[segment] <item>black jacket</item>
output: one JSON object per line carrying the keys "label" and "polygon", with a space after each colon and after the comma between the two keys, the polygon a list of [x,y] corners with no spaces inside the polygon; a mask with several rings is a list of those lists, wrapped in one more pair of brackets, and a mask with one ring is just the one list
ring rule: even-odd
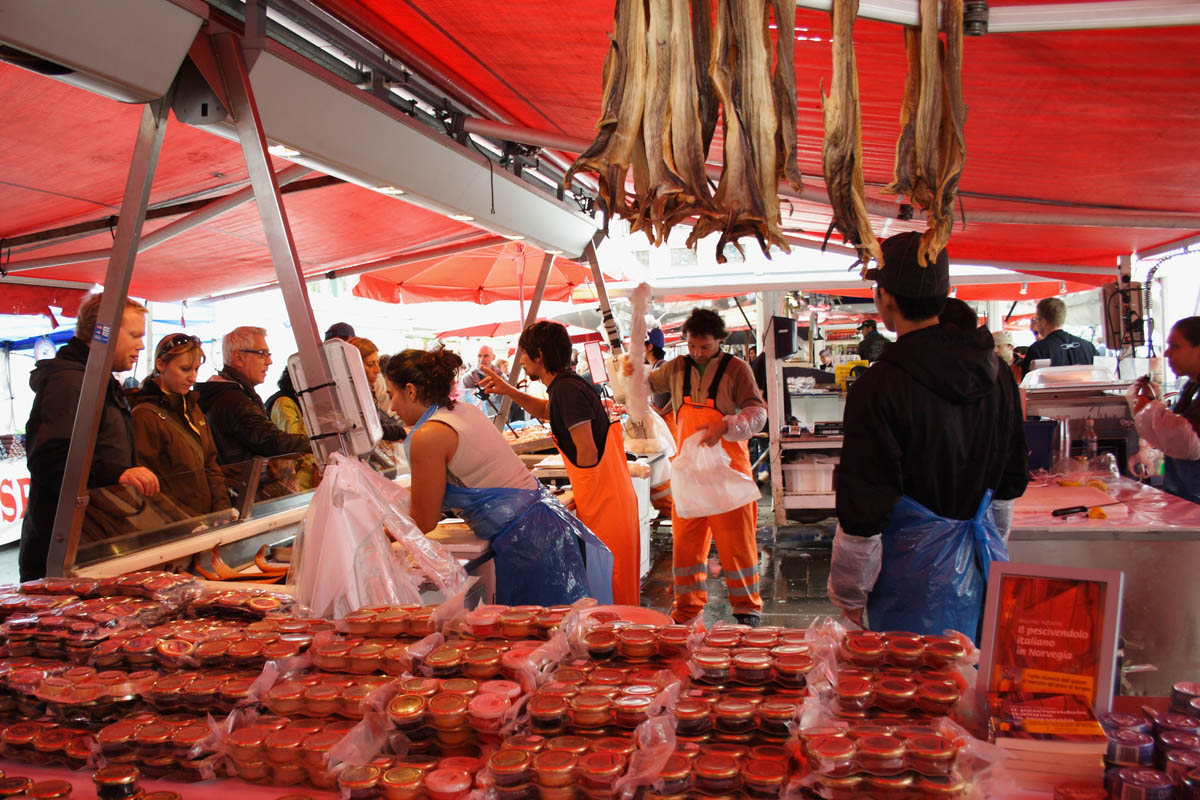
{"label": "black jacket", "polygon": [[[30,474],[29,507],[23,524],[20,554],[20,573],[23,581],[43,576],[75,417],[89,351],[87,343],[73,336],[52,359],[39,360],[29,378],[35,397],[26,429],[27,464]],[[87,483],[88,488],[115,486],[124,471],[136,465],[130,407],[117,381],[110,376],[102,400],[103,408]]]}
{"label": "black jacket", "polygon": [[879,360],[882,354],[890,342],[887,338],[877,331],[872,331],[861,340],[856,349],[859,358],[867,361],[873,363]]}
{"label": "black jacket", "polygon": [[216,445],[220,464],[225,465],[248,461],[255,456],[269,457],[311,450],[308,438],[301,434],[287,434],[271,423],[261,399],[246,379],[230,367],[225,367],[215,378],[196,386],[202,409],[208,421]]}
{"label": "black jacket", "polygon": [[994,489],[996,499],[1011,499],[1022,495],[1028,480],[1024,427],[1016,384],[1001,372],[989,332],[984,328],[964,334],[936,326],[908,333],[886,347],[881,358],[849,389],[844,416],[845,440],[836,476],[837,517],[845,532],[869,537],[887,529],[893,504],[904,494],[947,519],[969,519],[974,515],[986,489]]}
{"label": "black jacket", "polygon": [[1021,363],[1023,373],[1028,373],[1032,367],[1032,361],[1039,359],[1049,359],[1052,366],[1089,365],[1093,363],[1095,355],[1095,348],[1090,342],[1059,329],[1039,339],[1029,347],[1026,356]]}

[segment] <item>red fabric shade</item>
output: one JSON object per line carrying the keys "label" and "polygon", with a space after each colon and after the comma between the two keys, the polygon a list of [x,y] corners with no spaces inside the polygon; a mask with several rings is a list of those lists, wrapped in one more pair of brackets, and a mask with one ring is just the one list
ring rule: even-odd
{"label": "red fabric shade", "polygon": [[[495,338],[515,335],[521,333],[523,329],[522,323],[515,321],[488,323],[451,330],[444,331],[436,334],[436,338]],[[572,343],[601,342],[605,339],[599,332],[571,325],[565,325]]]}
{"label": "red fabric shade", "polygon": [[[955,296],[963,301],[1017,301],[1034,300],[1082,291],[1095,290],[1095,286],[1088,284],[1069,281],[1063,281],[1065,288],[1058,283],[1041,281],[1039,282],[1024,282],[977,284],[962,284],[954,286]],[[871,298],[873,289],[869,288],[840,290],[835,293],[841,296]],[[1022,287],[1026,290],[1023,294]]]}
{"label": "red fabric shade", "polygon": [[[453,255],[375,271],[361,276],[354,290],[356,296],[387,302],[462,301],[484,304],[502,300],[532,299],[544,252],[526,243],[514,241]],[[573,261],[557,258],[553,264],[544,295],[545,300],[570,301],[574,288],[591,279],[591,270]]]}
{"label": "red fabric shade", "polygon": [[86,290],[69,288],[19,285],[6,285],[0,293],[0,314],[23,315],[33,315],[44,314],[54,320],[49,306],[59,307],[67,317],[75,317],[87,293]]}

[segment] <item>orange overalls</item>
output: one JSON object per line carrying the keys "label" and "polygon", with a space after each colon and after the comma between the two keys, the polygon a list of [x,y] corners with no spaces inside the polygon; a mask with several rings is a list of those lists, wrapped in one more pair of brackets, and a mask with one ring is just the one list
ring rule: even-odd
{"label": "orange overalls", "polygon": [[[733,613],[738,614],[760,614],[762,609],[758,576],[758,554],[756,540],[757,502],[752,502],[729,512],[707,517],[684,519],[672,513],[674,585],[674,602],[671,615],[678,622],[689,621],[701,613],[707,602],[706,579],[708,555],[711,541],[715,539]],[[715,407],[718,386],[733,356],[725,353],[720,358],[705,401],[696,403],[691,396],[691,373],[695,365],[691,357],[685,357],[682,407],[676,410],[677,445],[707,424],[724,418]],[[730,457],[732,468],[751,476],[751,464],[747,443],[722,440],[721,444]]]}
{"label": "orange overalls", "polygon": [[574,495],[577,516],[611,551],[614,559],[612,581],[613,600],[615,604],[640,606],[640,543],[637,501],[626,459],[620,422],[612,422],[609,427],[603,455],[595,466],[587,468],[576,466],[559,447]]}

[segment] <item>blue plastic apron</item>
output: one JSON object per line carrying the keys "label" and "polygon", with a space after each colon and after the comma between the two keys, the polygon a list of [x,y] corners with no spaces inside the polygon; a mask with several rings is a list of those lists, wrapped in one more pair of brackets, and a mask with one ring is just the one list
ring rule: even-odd
{"label": "blue plastic apron", "polygon": [[903,496],[892,509],[890,525],[882,535],[881,573],[868,599],[868,622],[873,631],[897,630],[937,635],[950,628],[977,639],[990,562],[1011,560],[989,510],[992,492],[988,490],[972,520],[954,520],[939,516],[907,496]]}
{"label": "blue plastic apron", "polygon": [[[1195,503],[1200,503],[1200,461],[1165,457],[1163,471],[1164,482],[1163,489],[1169,493]],[[1184,414],[1194,401],[1194,388],[1185,384],[1178,399],[1172,408],[1173,413]]]}
{"label": "blue plastic apron", "polygon": [[[497,589],[496,603],[508,605],[566,605],[584,597],[593,597],[601,604],[612,604],[612,555],[604,544],[576,518],[569,513],[547,489],[473,488],[459,486],[447,481],[442,510],[463,519],[475,535],[490,542],[494,553]],[[411,448],[412,434],[441,407],[436,404],[428,408],[413,427],[404,443],[407,457]]]}

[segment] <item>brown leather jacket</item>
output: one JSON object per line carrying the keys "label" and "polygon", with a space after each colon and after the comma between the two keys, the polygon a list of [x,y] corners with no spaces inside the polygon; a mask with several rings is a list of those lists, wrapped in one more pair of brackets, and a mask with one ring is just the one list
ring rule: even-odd
{"label": "brown leather jacket", "polygon": [[207,420],[199,405],[198,395],[195,389],[186,395],[166,394],[153,379],[147,379],[134,401],[132,416],[137,461],[152,470],[160,480],[161,491],[196,516],[230,508],[229,494],[218,462],[217,451]]}

